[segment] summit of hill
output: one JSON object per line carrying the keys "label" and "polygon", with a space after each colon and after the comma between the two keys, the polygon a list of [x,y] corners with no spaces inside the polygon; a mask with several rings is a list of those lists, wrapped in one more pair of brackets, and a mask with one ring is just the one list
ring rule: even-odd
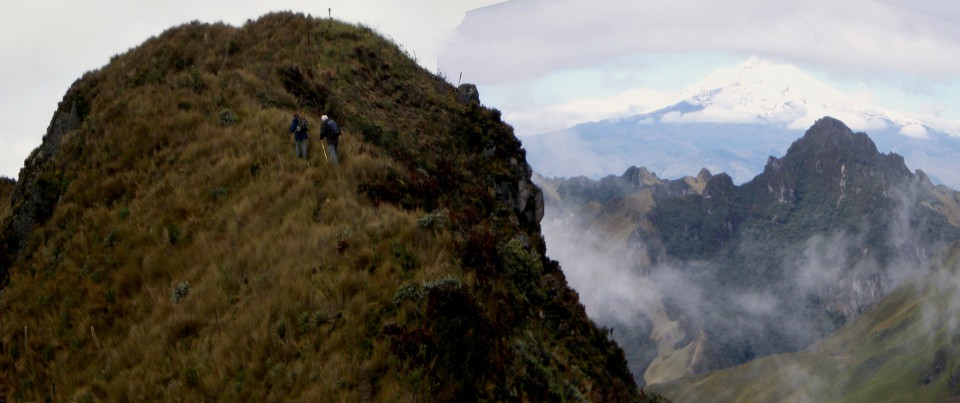
{"label": "summit of hill", "polygon": [[[195,22],[172,28],[78,79],[63,96],[41,145],[29,156],[17,180],[0,183],[0,279],[0,395],[10,400],[88,400],[521,401],[637,401],[647,398],[636,388],[621,349],[589,319],[557,263],[547,257],[539,223],[543,215],[543,195],[534,184],[521,144],[499,113],[420,66],[400,48],[368,28],[291,13],[273,13],[239,27]],[[337,167],[329,163],[317,135],[321,114],[335,119],[342,127]],[[311,122],[310,159],[297,159],[288,126],[298,110]]]}

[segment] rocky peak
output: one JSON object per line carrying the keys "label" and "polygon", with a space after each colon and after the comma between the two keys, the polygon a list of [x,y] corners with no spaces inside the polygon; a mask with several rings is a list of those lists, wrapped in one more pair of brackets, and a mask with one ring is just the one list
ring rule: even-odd
{"label": "rocky peak", "polygon": [[830,117],[824,117],[816,122],[802,137],[791,145],[783,159],[785,164],[794,168],[805,169],[804,173],[835,178],[842,176],[841,171],[849,172],[851,168],[874,170],[880,170],[887,174],[886,179],[901,180],[912,176],[901,155],[893,153],[881,154],[874,143],[867,134],[861,132],[855,133],[842,122]]}
{"label": "rocky peak", "polygon": [[625,182],[634,188],[639,189],[643,187],[661,183],[661,181],[657,176],[657,175],[651,172],[645,167],[630,166],[620,178]]}
{"label": "rocky peak", "polygon": [[702,196],[706,199],[726,199],[733,196],[736,190],[736,187],[733,182],[731,177],[724,172],[712,177],[707,182]]}
{"label": "rocky peak", "polygon": [[707,168],[702,168],[696,177],[696,181],[698,182],[702,182],[704,183],[710,180],[713,175],[712,174]]}
{"label": "rocky peak", "polygon": [[812,127],[808,129],[803,137],[792,144],[785,157],[804,160],[814,157],[821,159],[829,158],[851,160],[865,160],[879,155],[876,146],[865,133],[855,133],[841,121],[831,117],[822,117]]}
{"label": "rocky peak", "polygon": [[831,203],[833,211],[845,206],[863,212],[865,207],[872,209],[885,202],[885,189],[903,184],[912,177],[901,156],[893,153],[881,154],[872,140],[864,133],[855,133],[841,121],[831,117],[823,117],[807,130],[804,136],[793,143],[782,158],[769,157],[763,173],[743,186],[754,195],[758,203],[765,204],[794,205],[798,203],[817,204],[824,208]]}

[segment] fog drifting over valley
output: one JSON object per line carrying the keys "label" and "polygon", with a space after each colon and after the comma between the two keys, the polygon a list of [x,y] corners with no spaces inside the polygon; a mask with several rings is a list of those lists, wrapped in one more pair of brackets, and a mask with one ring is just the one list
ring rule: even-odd
{"label": "fog drifting over valley", "polygon": [[[817,234],[783,250],[773,250],[763,243],[746,243],[740,248],[778,255],[783,263],[783,275],[773,287],[767,287],[747,277],[737,284],[721,284],[714,275],[721,267],[712,262],[671,260],[651,264],[646,251],[646,239],[630,241],[622,232],[610,232],[592,219],[548,204],[542,226],[547,245],[547,255],[559,261],[570,285],[577,290],[589,316],[600,325],[612,329],[614,338],[625,350],[634,375],[642,385],[645,373],[653,366],[666,365],[654,360],[657,355],[697,343],[700,330],[716,340],[749,340],[765,330],[783,337],[770,343],[798,350],[827,335],[844,322],[856,318],[886,294],[913,276],[929,273],[931,263],[926,257],[942,258],[933,253],[944,245],[924,245],[913,223],[917,194],[897,190],[890,195],[897,206],[889,227],[882,236],[893,252],[882,265],[878,253],[867,246],[867,226],[854,233],[845,231]],[[770,354],[769,347],[749,343],[743,349],[761,356]],[[683,374],[672,368],[665,379],[654,373],[659,380],[668,380]],[[698,356],[688,358],[688,367],[694,367]],[[798,301],[806,301],[810,306],[797,306]],[[959,296],[950,302],[960,306]],[[834,313],[815,308],[816,304]]]}

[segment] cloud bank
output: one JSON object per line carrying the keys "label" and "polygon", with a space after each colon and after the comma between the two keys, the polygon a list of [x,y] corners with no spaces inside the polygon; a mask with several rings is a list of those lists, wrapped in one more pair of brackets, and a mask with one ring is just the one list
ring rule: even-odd
{"label": "cloud bank", "polygon": [[826,70],[864,74],[908,74],[935,77],[960,78],[960,25],[892,5],[871,0],[779,2],[759,0],[739,0],[724,2],[689,0],[635,2],[618,0],[576,1],[514,0],[470,12],[440,56],[439,68],[444,71],[460,71],[479,83],[498,84],[531,79],[555,70],[582,68],[636,53],[721,52],[775,57],[794,63]]}

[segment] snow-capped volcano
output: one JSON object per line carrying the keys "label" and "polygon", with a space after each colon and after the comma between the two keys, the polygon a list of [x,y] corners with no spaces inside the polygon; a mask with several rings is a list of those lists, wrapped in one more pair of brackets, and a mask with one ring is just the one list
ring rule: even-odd
{"label": "snow-capped volcano", "polygon": [[[818,119],[824,116],[833,116],[843,121],[853,129],[866,132],[887,129],[892,125],[902,134],[920,138],[927,137],[929,127],[916,118],[871,104],[869,100],[848,95],[823,83],[792,65],[772,62],[755,56],[734,68],[717,70],[698,83],[683,90],[674,101],[678,104],[685,103],[694,107],[692,112],[667,114],[663,117],[664,121],[688,121],[718,123],[763,123],[783,124],[786,128],[799,130],[809,127]],[[934,128],[949,134],[949,128]]]}
{"label": "snow-capped volcano", "polygon": [[726,172],[737,183],[746,182],[761,172],[769,156],[782,156],[789,146],[820,118],[828,116],[841,120],[853,130],[867,133],[881,152],[894,152],[904,157],[909,168],[923,170],[934,181],[960,190],[960,122],[931,116],[914,116],[875,105],[866,97],[846,94],[820,81],[794,66],[753,57],[733,68],[717,70],[684,90],[664,107],[648,113],[581,124],[566,129],[523,138],[528,158],[536,172],[548,177],[557,177],[621,175],[630,166],[644,166],[665,179],[697,174],[704,167],[715,173]]}

